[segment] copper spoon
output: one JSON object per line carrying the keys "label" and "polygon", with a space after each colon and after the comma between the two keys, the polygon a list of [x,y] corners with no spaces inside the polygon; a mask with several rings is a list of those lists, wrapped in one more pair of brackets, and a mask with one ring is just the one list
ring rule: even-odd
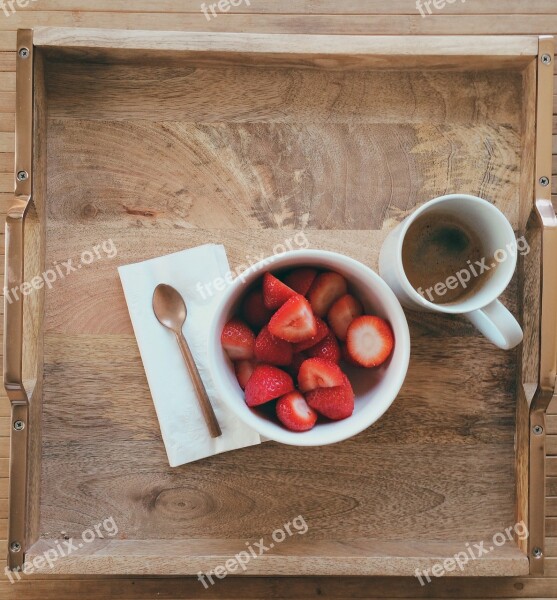
{"label": "copper spoon", "polygon": [[183,298],[177,290],[167,284],[161,284],[156,287],[153,296],[153,308],[155,315],[160,323],[175,334],[179,346],[193,383],[198,401],[211,436],[213,438],[220,437],[222,433],[206,390],[182,330],[187,314],[187,309]]}

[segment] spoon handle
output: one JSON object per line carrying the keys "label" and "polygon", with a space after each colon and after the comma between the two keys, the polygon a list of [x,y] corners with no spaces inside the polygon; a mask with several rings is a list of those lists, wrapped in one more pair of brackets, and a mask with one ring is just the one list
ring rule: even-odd
{"label": "spoon handle", "polygon": [[193,382],[198,401],[211,436],[212,438],[216,438],[222,435],[220,427],[204,385],[186,340],[182,332],[176,333],[176,337],[182,354]]}

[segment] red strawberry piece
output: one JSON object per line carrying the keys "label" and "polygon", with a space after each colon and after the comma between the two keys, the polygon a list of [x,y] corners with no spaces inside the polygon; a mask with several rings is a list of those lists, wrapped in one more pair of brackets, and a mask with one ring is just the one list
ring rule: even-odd
{"label": "red strawberry piece", "polygon": [[262,290],[254,290],[247,294],[242,306],[242,314],[246,322],[254,328],[258,330],[268,323],[274,311],[267,309],[264,303]]}
{"label": "red strawberry piece", "polygon": [[345,279],[340,274],[333,272],[325,272],[317,276],[308,293],[308,298],[315,314],[320,317],[324,317],[334,302],[347,293],[347,284]]}
{"label": "red strawberry piece", "polygon": [[279,368],[269,365],[260,365],[256,367],[248,381],[245,390],[246,404],[250,407],[258,406],[284,395],[294,390],[294,385],[291,376]]}
{"label": "red strawberry piece", "polygon": [[274,314],[269,323],[269,330],[273,335],[289,342],[295,343],[307,340],[314,336],[317,332],[317,324],[309,303],[303,296],[297,294],[292,297]]}
{"label": "red strawberry piece", "polygon": [[301,352],[299,353],[294,353],[292,358],[292,362],[288,368],[288,372],[290,372],[293,376],[297,378],[300,368],[303,363],[309,357],[305,353]]}
{"label": "red strawberry piece", "polygon": [[308,355],[313,358],[322,358],[330,361],[336,363],[340,362],[341,356],[340,348],[336,337],[330,332],[325,338],[318,343],[307,350]]}
{"label": "red strawberry piece", "polygon": [[263,293],[264,303],[267,309],[274,310],[279,308],[290,298],[297,293],[271,274],[266,272],[263,279]]}
{"label": "red strawberry piece", "polygon": [[349,326],[355,318],[363,315],[363,308],[360,302],[352,295],[346,294],[337,300],[330,308],[327,315],[328,321],[331,328],[339,340],[346,341],[346,334]]}
{"label": "red strawberry piece", "polygon": [[330,331],[327,325],[323,320],[318,317],[315,317],[316,322],[317,330],[316,334],[307,340],[299,343],[295,344],[294,349],[295,352],[300,352],[304,351],[313,346],[325,338]]}
{"label": "red strawberry piece", "polygon": [[313,428],[317,420],[318,415],[313,409],[309,407],[304,397],[299,392],[295,391],[287,394],[279,399],[276,406],[276,414],[281,423],[289,430],[298,432],[307,431]]}
{"label": "red strawberry piece", "polygon": [[255,336],[249,327],[244,323],[238,319],[231,319],[224,327],[221,336],[221,342],[222,346],[232,360],[251,359],[254,355]]}
{"label": "red strawberry piece", "polygon": [[381,365],[389,356],[393,350],[394,342],[393,334],[390,325],[382,319],[376,316],[362,316],[355,319],[348,328],[346,342],[348,355],[358,364],[365,367],[375,367]]}
{"label": "red strawberry piece", "polygon": [[344,380],[344,375],[339,366],[333,362],[320,358],[310,358],[302,363],[298,375],[298,384],[299,388],[303,393],[321,387],[333,387],[342,385]]}
{"label": "red strawberry piece", "polygon": [[340,386],[324,388],[318,388],[307,393],[307,401],[308,405],[322,415],[332,420],[341,420],[347,418],[352,415],[355,407],[354,400],[354,394],[349,381],[345,377],[345,382]]}
{"label": "red strawberry piece", "polygon": [[255,357],[259,362],[282,366],[289,365],[292,361],[293,351],[292,344],[274,336],[270,333],[269,329],[266,325],[258,335],[255,342]]}
{"label": "red strawberry piece", "polygon": [[238,382],[241,388],[244,390],[255,368],[255,362],[251,360],[241,360],[234,363],[235,372]]}
{"label": "red strawberry piece", "polygon": [[284,278],[285,284],[298,293],[305,296],[311,287],[317,275],[317,270],[312,268],[300,268],[294,270]]}
{"label": "red strawberry piece", "polygon": [[346,344],[342,344],[341,347],[341,356],[343,361],[352,366],[361,368],[361,365],[353,360],[349,354],[347,349]]}

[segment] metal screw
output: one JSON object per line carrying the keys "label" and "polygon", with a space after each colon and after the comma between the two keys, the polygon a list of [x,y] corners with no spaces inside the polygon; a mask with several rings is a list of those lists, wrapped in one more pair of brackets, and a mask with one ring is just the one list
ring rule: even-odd
{"label": "metal screw", "polygon": [[541,558],[543,554],[542,549],[538,547],[535,547],[532,552],[533,557],[537,559]]}
{"label": "metal screw", "polygon": [[13,426],[14,430],[18,431],[22,431],[25,427],[25,423],[23,422],[24,421],[18,420],[14,422]]}
{"label": "metal screw", "polygon": [[537,425],[533,427],[533,433],[536,435],[540,435],[542,434],[544,430],[542,426],[538,425]]}
{"label": "metal screw", "polygon": [[21,544],[18,542],[12,542],[10,546],[11,553],[12,552],[17,553],[21,551]]}
{"label": "metal screw", "polygon": [[30,54],[29,48],[23,47],[19,50],[19,56],[24,59],[28,58]]}
{"label": "metal screw", "polygon": [[25,171],[19,171],[17,174],[17,179],[20,181],[24,181],[28,179],[28,173]]}
{"label": "metal screw", "polygon": [[544,187],[546,187],[549,185],[550,181],[548,177],[544,176],[542,176],[539,180],[540,185]]}
{"label": "metal screw", "polygon": [[541,62],[545,65],[547,65],[551,64],[552,60],[552,58],[550,54],[543,54],[541,58]]}

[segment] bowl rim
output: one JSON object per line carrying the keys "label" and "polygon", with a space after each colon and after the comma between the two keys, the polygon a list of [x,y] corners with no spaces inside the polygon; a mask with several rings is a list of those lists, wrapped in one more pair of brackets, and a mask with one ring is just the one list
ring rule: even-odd
{"label": "bowl rim", "polygon": [[[379,420],[390,407],[398,395],[407,375],[410,357],[411,345],[410,334],[406,317],[403,308],[388,284],[370,267],[346,255],[331,251],[311,249],[289,251],[264,258],[236,277],[223,293],[215,309],[211,322],[207,341],[209,370],[219,399],[244,423],[256,431],[265,438],[288,445],[299,446],[322,446],[341,442],[360,433]],[[391,387],[392,397],[380,412],[366,419],[363,414],[352,421],[352,427],[346,425],[352,417],[341,421],[345,426],[336,431],[329,432],[325,439],[321,440],[305,436],[306,432],[293,432],[261,417],[251,410],[247,410],[229,395],[233,394],[224,383],[221,373],[225,366],[219,364],[219,353],[226,360],[220,344],[220,334],[217,330],[221,316],[233,297],[236,301],[242,293],[242,288],[247,289],[259,275],[288,266],[289,261],[295,257],[296,261],[292,268],[311,266],[317,261],[326,260],[337,265],[339,272],[343,275],[343,267],[356,269],[364,276],[369,276],[369,284],[393,313],[389,320],[395,333],[396,344],[401,348],[399,358],[392,377]],[[303,265],[304,260],[308,260],[311,264]],[[322,266],[334,270],[331,265]]]}

